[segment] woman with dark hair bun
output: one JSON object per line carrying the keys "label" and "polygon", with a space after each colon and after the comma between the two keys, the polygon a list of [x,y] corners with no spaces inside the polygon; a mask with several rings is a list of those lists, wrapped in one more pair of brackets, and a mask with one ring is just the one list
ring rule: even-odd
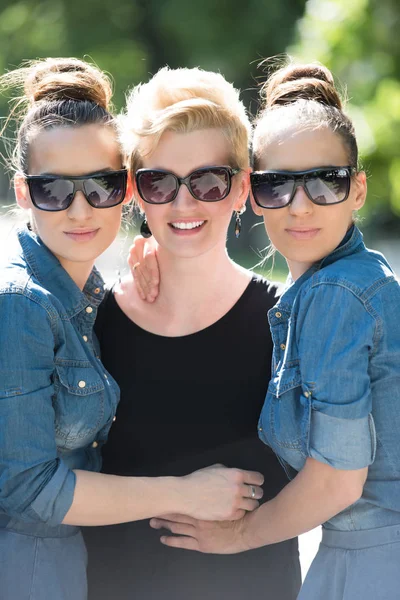
{"label": "woman with dark hair bun", "polygon": [[84,600],[86,596],[86,551],[79,526],[117,523],[142,519],[176,510],[201,518],[237,518],[258,505],[263,477],[258,473],[216,466],[182,477],[129,477],[100,474],[100,450],[113,423],[119,397],[118,385],[102,365],[93,326],[97,309],[104,295],[104,283],[94,265],[95,259],[112,243],[120,227],[122,206],[129,201],[132,187],[124,166],[114,118],[110,111],[111,87],[109,79],[97,68],[77,59],[46,59],[7,74],[0,79],[3,88],[24,86],[24,95],[16,104],[26,107],[20,120],[14,155],[16,169],[14,184],[17,204],[29,213],[29,224],[18,231],[13,250],[0,272],[0,600]]}
{"label": "woman with dark hair bun", "polygon": [[151,520],[154,528],[164,527],[181,535],[160,538],[168,546],[222,554],[241,552],[292,538],[323,523],[322,543],[301,590],[298,600],[396,600],[400,583],[400,447],[398,441],[400,419],[400,285],[384,256],[366,248],[354,217],[366,200],[366,174],[359,169],[357,144],[352,123],[344,112],[329,69],[316,65],[290,65],[273,74],[264,88],[265,106],[256,122],[253,145],[255,171],[251,173],[252,205],[256,213],[263,216],[268,237],[275,248],[286,258],[290,273],[287,287],[276,305],[267,313],[274,343],[272,376],[258,425],[259,438],[276,452],[291,481],[283,490],[252,513],[231,524],[207,523],[180,516]]}

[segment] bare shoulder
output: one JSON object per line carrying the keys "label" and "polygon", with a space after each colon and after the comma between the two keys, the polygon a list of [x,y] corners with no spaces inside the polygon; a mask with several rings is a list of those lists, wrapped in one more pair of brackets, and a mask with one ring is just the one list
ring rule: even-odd
{"label": "bare shoulder", "polygon": [[146,312],[149,306],[149,304],[142,300],[139,295],[134,281],[132,277],[128,275],[115,285],[113,289],[115,300],[122,311],[131,318],[137,314],[142,314]]}

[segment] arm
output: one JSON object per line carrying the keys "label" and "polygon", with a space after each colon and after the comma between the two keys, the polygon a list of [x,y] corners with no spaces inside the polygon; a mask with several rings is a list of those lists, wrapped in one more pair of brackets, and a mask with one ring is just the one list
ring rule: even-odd
{"label": "arm", "polygon": [[165,545],[205,552],[230,554],[240,552],[283,541],[297,536],[310,530],[329,519],[352,504],[360,498],[368,469],[349,471],[339,470],[308,457],[303,470],[272,500],[264,504],[252,513],[248,513],[240,520],[228,523],[199,521],[178,515],[168,516],[164,519],[152,519],[150,523],[152,527],[158,529],[163,527],[174,533],[185,537],[163,536],[162,541]]}
{"label": "arm", "polygon": [[[166,525],[169,530],[193,537],[181,543],[180,538],[166,538],[165,544],[213,552],[239,551],[284,540],[302,533],[326,521],[358,500],[361,496],[369,465],[374,461],[375,445],[369,372],[369,358],[376,336],[374,320],[356,296],[344,287],[325,286],[311,294],[302,305],[297,321],[297,329],[302,387],[301,401],[306,411],[310,409],[310,428],[307,460],[301,472],[271,501],[263,505],[252,515],[245,515],[244,519],[228,528],[226,524],[203,525],[194,521],[186,522],[193,529],[175,531],[176,525],[153,520],[152,525],[157,527]],[[327,305],[335,318],[326,318]],[[320,332],[316,336],[316,323]],[[174,521],[181,521],[175,515]]]}
{"label": "arm", "polygon": [[55,428],[57,419],[53,405],[54,348],[57,344],[56,319],[44,308],[29,298],[16,294],[0,295],[0,423],[2,434],[0,444],[0,510],[11,517],[30,523],[42,522],[50,524],[101,525],[133,520],[177,510],[202,518],[239,518],[245,510],[253,510],[258,502],[250,497],[250,484],[255,486],[256,498],[261,498],[262,492],[257,486],[263,482],[261,474],[217,467],[203,470],[183,478],[133,478],[70,470],[57,453]]}
{"label": "arm", "polygon": [[103,525],[138,520],[177,511],[203,519],[215,514],[217,519],[236,519],[242,517],[245,510],[252,510],[258,506],[257,500],[249,497],[251,493],[249,483],[254,487],[256,499],[262,497],[262,490],[257,486],[262,483],[262,475],[258,473],[248,472],[216,466],[203,469],[184,477],[123,477],[75,470],[76,483],[73,501],[70,508],[63,521],[64,524],[83,525]]}

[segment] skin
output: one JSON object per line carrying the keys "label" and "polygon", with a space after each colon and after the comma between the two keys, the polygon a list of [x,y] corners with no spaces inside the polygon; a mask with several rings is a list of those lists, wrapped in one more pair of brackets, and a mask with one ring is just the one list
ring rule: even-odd
{"label": "skin", "polygon": [[[355,502],[361,497],[369,468],[347,471],[337,469],[308,457],[305,465],[298,475],[273,499],[235,523],[203,522],[174,514],[162,519],[151,519],[151,526],[156,529],[165,528],[179,536],[162,536],[161,541],[168,546],[214,553],[235,553],[286,540],[306,532],[326,521]],[[298,278],[314,263],[333,251],[341,241],[352,222],[353,211],[358,210],[365,203],[366,189],[365,173],[360,173],[352,178],[350,196],[345,202],[330,206],[317,206],[310,201],[302,188],[298,188],[292,204],[279,210],[261,210],[251,201],[255,212],[263,216],[266,229],[270,240],[285,257],[293,278]],[[299,131],[294,126],[264,148],[260,169],[301,171],[318,166],[344,166],[348,164],[346,149],[339,137],[328,129]]]}
{"label": "skin", "polygon": [[[62,524],[77,525],[106,525],[147,518],[176,510],[200,518],[239,519],[248,510],[254,510],[258,505],[257,499],[262,497],[263,476],[255,472],[224,468],[219,464],[182,477],[121,477],[79,470],[75,470],[76,482],[73,502]],[[71,205],[67,210],[52,213],[36,209],[31,202],[27,185],[22,174],[15,177],[15,192],[19,206],[30,211],[30,216],[34,229],[78,286],[83,289],[93,267],[95,259],[111,244],[118,232],[121,218],[122,204],[112,208],[96,209],[90,206],[81,192],[77,192]],[[31,143],[29,158],[29,174],[83,175],[122,167],[119,148],[113,129],[100,125],[85,125],[80,127],[58,128],[40,132]],[[129,183],[125,203],[130,200],[133,191]],[[254,485],[255,497],[250,499],[252,489]],[[78,235],[85,231],[83,239]]]}
{"label": "skin", "polygon": [[[226,235],[233,211],[243,207],[249,192],[249,169],[245,169],[233,177],[231,191],[225,199],[217,202],[201,202],[192,196],[186,186],[182,185],[174,201],[163,205],[156,205],[140,202],[157,245],[157,258],[162,276],[158,298],[153,304],[143,303],[132,276],[128,275],[115,290],[115,297],[122,311],[139,326],[157,335],[170,336],[183,336],[199,331],[215,322],[228,312],[245,290],[251,278],[251,274],[231,261],[226,252]],[[183,178],[196,169],[209,165],[229,165],[230,146],[222,131],[215,129],[203,129],[186,133],[164,132],[154,151],[144,159],[143,167],[166,169]],[[202,223],[201,227],[184,231],[172,228],[171,223]],[[228,291],[221,295],[221,288]]]}
{"label": "skin", "polygon": [[[257,206],[252,197],[252,207],[255,213],[263,217],[267,235],[274,246],[285,258],[292,276],[295,280],[314,263],[319,261],[335,249],[344,237],[352,222],[353,212],[359,210],[364,205],[366,194],[366,177],[364,172],[359,172],[352,179],[349,197],[345,202],[328,206],[316,206],[308,197],[302,187],[298,187],[292,203],[287,207],[274,210],[264,210]],[[294,127],[284,135],[270,143],[264,151],[258,170],[276,170],[299,171],[310,169],[315,167],[348,166],[347,152],[340,137],[327,128],[303,130],[298,130]]]}
{"label": "skin", "polygon": [[[52,213],[37,209],[32,203],[27,185],[22,175],[15,178],[15,190],[17,202],[20,207],[31,211],[32,222],[36,232],[76,283],[82,290],[93,267],[95,259],[112,243],[118,233],[121,221],[122,205],[130,201],[132,193],[130,187],[123,203],[114,207],[100,210],[92,207],[86,200],[82,192],[77,192],[71,205],[67,210]],[[122,168],[119,148],[115,134],[111,128],[93,124],[76,127],[60,127],[40,132],[32,143],[29,156],[29,175],[57,174],[58,175],[82,175],[111,170],[118,170]],[[80,239],[83,232],[87,232],[86,239]]]}

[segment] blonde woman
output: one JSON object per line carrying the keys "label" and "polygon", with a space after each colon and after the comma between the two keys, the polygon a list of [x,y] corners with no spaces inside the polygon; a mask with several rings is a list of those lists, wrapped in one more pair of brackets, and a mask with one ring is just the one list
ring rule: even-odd
{"label": "blonde woman", "polygon": [[[269,500],[285,485],[286,477],[274,454],[256,438],[256,425],[268,385],[272,345],[266,314],[276,301],[278,287],[236,265],[226,253],[227,228],[233,215],[238,229],[249,191],[249,122],[237,91],[219,74],[193,69],[161,70],[147,83],[132,91],[122,125],[122,137],[135,187],[135,197],[143,213],[143,231],[157,239],[161,280],[159,297],[153,304],[143,303],[131,275],[116,284],[104,303],[97,328],[105,364],[121,386],[121,400],[109,441],[103,450],[104,472],[125,475],[178,475],[214,462],[260,470],[264,476],[264,497]],[[246,554],[224,557],[174,551],[159,544],[159,534],[151,529],[147,522],[85,531],[89,552],[89,587],[91,599],[160,598],[178,600],[202,600],[241,599],[262,594],[282,600],[295,600],[301,580],[296,539]]]}

